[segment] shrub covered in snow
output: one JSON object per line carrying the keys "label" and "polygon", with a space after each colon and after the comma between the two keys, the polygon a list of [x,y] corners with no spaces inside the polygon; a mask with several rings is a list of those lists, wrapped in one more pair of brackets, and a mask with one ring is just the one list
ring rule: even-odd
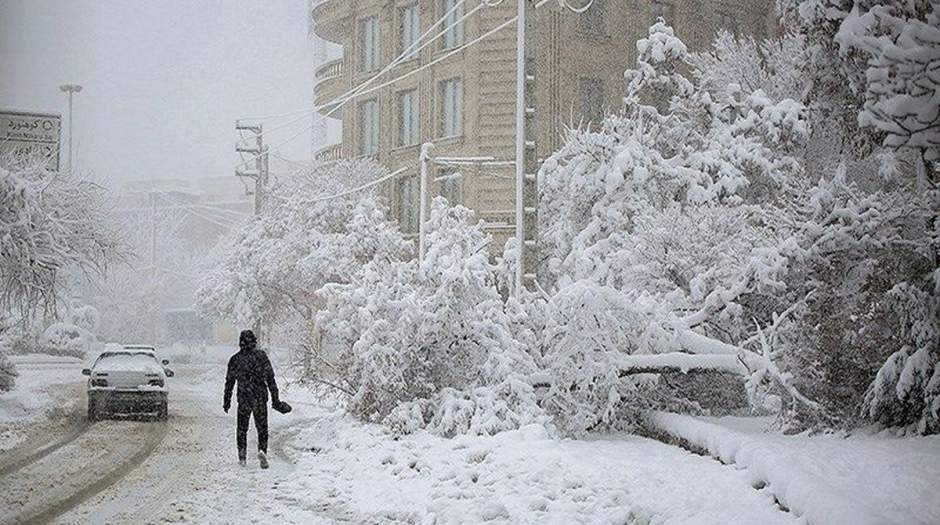
{"label": "shrub covered in snow", "polygon": [[[862,410],[864,417],[891,427],[908,427],[920,433],[940,433],[940,301],[939,294],[932,294],[909,284],[903,283],[893,287],[886,295],[886,302],[890,305],[894,320],[902,329],[897,335],[898,343],[904,345],[887,359],[866,393]],[[940,287],[940,271],[934,277],[934,287]]]}
{"label": "shrub covered in snow", "polygon": [[0,393],[12,390],[15,385],[15,379],[18,375],[15,365],[9,360],[8,356],[13,353],[14,346],[17,344],[19,328],[12,317],[7,315],[0,315]]}
{"label": "shrub covered in snow", "polygon": [[12,390],[15,385],[15,379],[18,374],[13,363],[12,363],[4,352],[0,349],[0,393],[6,392]]}
{"label": "shrub covered in snow", "polygon": [[53,355],[83,358],[90,349],[95,337],[89,332],[71,323],[57,322],[49,326],[38,339],[36,352]]}
{"label": "shrub covered in snow", "polygon": [[528,376],[536,371],[535,361],[508,329],[512,321],[497,290],[494,268],[488,260],[487,247],[492,240],[479,223],[471,223],[472,212],[462,207],[449,207],[443,197],[434,200],[428,224],[427,252],[423,261],[391,262],[376,260],[364,266],[348,284],[327,285],[322,292],[328,303],[317,320],[351,342],[350,351],[338,359],[338,375],[351,395],[348,409],[365,420],[383,421],[402,432],[425,428],[447,436],[459,433],[489,434],[544,420]]}

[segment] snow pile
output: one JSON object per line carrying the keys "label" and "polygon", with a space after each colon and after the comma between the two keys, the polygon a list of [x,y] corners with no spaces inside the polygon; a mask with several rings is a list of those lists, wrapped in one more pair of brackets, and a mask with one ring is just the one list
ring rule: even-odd
{"label": "snow pile", "polygon": [[651,428],[678,439],[744,471],[754,487],[766,487],[782,505],[811,523],[842,525],[932,524],[940,522],[940,502],[932,494],[932,488],[926,480],[940,479],[940,437],[898,438],[883,434],[860,434],[846,437],[839,435],[785,435],[764,433],[761,429],[769,420],[750,418],[700,418],[660,412],[648,414],[647,422]]}
{"label": "snow pile", "polygon": [[72,423],[70,416],[74,415],[78,404],[84,398],[78,393],[84,378],[80,375],[81,363],[75,358],[52,357],[36,354],[14,356],[8,359],[17,365],[18,375],[15,387],[11,390],[0,395],[0,451],[14,447],[23,441],[35,437],[35,425],[49,420],[51,425],[63,425]]}
{"label": "snow pile", "polygon": [[697,524],[752,523],[795,523],[794,518],[778,510],[769,494],[750,488],[743,473],[722,466],[716,462],[648,439],[630,436],[605,436],[586,441],[553,439],[541,425],[532,425],[490,436],[461,435],[447,440],[423,431],[399,437],[378,426],[359,423],[348,416],[327,413],[299,423],[286,445],[286,453],[297,465],[278,480],[278,494],[298,508],[317,508],[323,516],[359,523],[651,523]]}

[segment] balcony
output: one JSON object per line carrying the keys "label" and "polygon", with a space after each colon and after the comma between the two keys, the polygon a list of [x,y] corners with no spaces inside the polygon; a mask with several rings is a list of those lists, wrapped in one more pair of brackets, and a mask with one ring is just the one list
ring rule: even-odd
{"label": "balcony", "polygon": [[343,59],[337,59],[325,63],[316,70],[315,77],[318,81],[323,81],[343,76]]}
{"label": "balcony", "polygon": [[[320,113],[324,114],[330,111],[333,107],[329,103],[339,99],[345,93],[343,72],[344,67],[342,58],[325,63],[315,71],[316,83],[314,87],[314,104],[321,108]],[[341,111],[338,110],[329,116],[338,119],[342,117]]]}
{"label": "balcony", "polygon": [[347,19],[351,14],[351,6],[352,2],[349,0],[321,0],[314,2],[315,4],[312,9],[311,14],[314,32],[321,38],[328,41],[339,44],[343,44],[344,40],[350,30]]}
{"label": "balcony", "polygon": [[342,151],[342,144],[333,144],[317,151],[314,156],[317,161],[324,162],[339,160],[343,158]]}

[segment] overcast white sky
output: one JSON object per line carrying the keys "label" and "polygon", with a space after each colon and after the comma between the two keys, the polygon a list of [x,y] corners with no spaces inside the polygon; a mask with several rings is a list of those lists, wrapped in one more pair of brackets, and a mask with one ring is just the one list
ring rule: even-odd
{"label": "overcast white sky", "polygon": [[[236,165],[234,119],[241,117],[282,113],[311,107],[315,43],[307,37],[307,0],[0,0],[0,108],[61,112],[66,128],[67,101],[57,87],[66,81],[83,85],[85,91],[75,96],[75,131],[76,167],[107,181],[144,178],[228,176]],[[310,117],[267,138],[274,145],[307,128],[280,151],[290,159],[309,159],[311,151]],[[67,148],[63,132],[63,153]]]}

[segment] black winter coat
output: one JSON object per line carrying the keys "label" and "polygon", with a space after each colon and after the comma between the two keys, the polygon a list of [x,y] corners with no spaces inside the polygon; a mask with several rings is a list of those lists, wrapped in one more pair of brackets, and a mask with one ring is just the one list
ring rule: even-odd
{"label": "black winter coat", "polygon": [[237,400],[239,404],[267,403],[269,389],[273,400],[276,404],[279,400],[278,388],[274,376],[273,368],[267,355],[253,345],[244,346],[234,355],[229,360],[226,375],[224,397],[224,406],[230,406],[233,387],[237,381]]}

